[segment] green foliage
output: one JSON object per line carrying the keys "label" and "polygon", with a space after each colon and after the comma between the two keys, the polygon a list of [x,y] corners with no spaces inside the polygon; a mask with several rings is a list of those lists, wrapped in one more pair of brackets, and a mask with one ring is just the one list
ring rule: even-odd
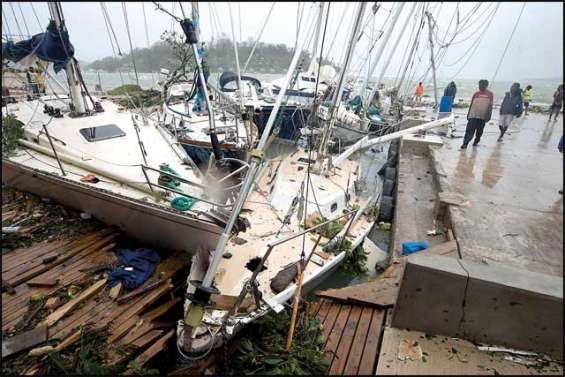
{"label": "green foliage", "polygon": [[137,85],[133,84],[126,84],[113,89],[108,91],[109,96],[110,95],[120,95],[131,94],[137,92],[142,92],[142,88]]}
{"label": "green foliage", "polygon": [[367,257],[364,252],[362,244],[355,249],[351,251],[351,242],[345,239],[342,245],[342,250],[346,251],[346,256],[343,264],[341,269],[349,275],[356,276],[365,274],[368,270],[366,265]]}
{"label": "green foliage", "polygon": [[135,375],[160,375],[160,374],[159,370],[155,369],[146,369],[142,367],[134,360],[133,360],[128,363],[127,368],[128,369]]}
{"label": "green foliage", "polygon": [[[157,72],[162,68],[173,70],[178,67],[178,62],[182,60],[182,56],[188,55],[193,56],[190,46],[184,43],[184,36],[174,33],[165,32],[161,37],[162,41],[157,42],[148,48],[137,48],[133,50],[138,72]],[[285,73],[291,61],[293,49],[283,44],[260,43],[259,42],[253,55],[246,72],[266,73]],[[232,41],[224,36],[218,39],[206,44],[208,61],[211,71],[218,72],[229,70],[235,71],[234,51]],[[133,70],[130,54],[125,54],[120,57],[107,57],[95,61],[88,65],[88,69],[100,70],[112,72]],[[253,47],[254,41],[248,40],[238,44],[238,50],[240,62],[246,61]],[[310,55],[308,51],[303,51],[300,62],[303,69],[306,69],[310,61]],[[190,60],[187,70],[192,72],[194,65],[194,61]],[[322,64],[331,64],[325,59]]]}
{"label": "green foliage", "polygon": [[293,340],[291,352],[286,352],[286,342],[290,321],[290,310],[286,310],[276,314],[269,314],[250,325],[249,333],[241,342],[239,348],[229,361],[227,374],[281,374],[286,375],[325,374],[329,366],[325,358],[323,347],[324,340],[320,332],[320,323],[314,316],[310,317],[303,306],[301,305]]}
{"label": "green foliage", "polygon": [[[330,239],[334,238],[345,226],[338,221],[340,220],[335,220],[321,227],[314,231],[315,233],[320,234],[324,237]],[[324,217],[317,217],[314,222],[314,226],[322,223],[328,220]]]}
{"label": "green foliage", "polygon": [[23,128],[24,124],[20,121],[13,114],[9,114],[4,116],[2,120],[2,157],[7,157],[11,156],[18,145],[17,141],[24,137],[24,132]]}

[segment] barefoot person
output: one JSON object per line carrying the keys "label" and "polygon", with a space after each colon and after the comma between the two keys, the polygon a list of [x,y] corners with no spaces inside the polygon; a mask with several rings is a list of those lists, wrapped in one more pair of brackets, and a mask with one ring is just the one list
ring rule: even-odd
{"label": "barefoot person", "polygon": [[476,146],[479,142],[484,130],[485,123],[491,119],[493,104],[493,96],[492,92],[488,90],[488,80],[479,80],[479,91],[475,92],[472,98],[467,117],[468,121],[462,146],[460,149],[465,149],[470,141],[474,138],[473,146]]}
{"label": "barefoot person", "polygon": [[553,102],[550,108],[550,113],[549,120],[547,121],[551,121],[551,118],[553,114],[555,114],[554,119],[554,121],[557,121],[557,118],[562,106],[563,100],[563,84],[560,84],[553,96]]}
{"label": "barefoot person", "polygon": [[500,134],[497,141],[500,142],[503,140],[503,136],[510,126],[514,118],[518,118],[522,115],[523,107],[522,99],[522,95],[519,83],[514,83],[511,87],[509,92],[506,93],[500,108],[499,123]]}

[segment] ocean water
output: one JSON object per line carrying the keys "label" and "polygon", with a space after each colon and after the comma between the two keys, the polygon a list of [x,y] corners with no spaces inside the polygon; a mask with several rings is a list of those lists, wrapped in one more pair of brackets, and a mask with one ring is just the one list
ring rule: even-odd
{"label": "ocean water", "polygon": [[[109,90],[124,84],[133,84],[136,82],[135,75],[131,72],[117,73],[113,73],[86,71],[83,76],[88,87],[93,90],[96,84],[100,81],[103,90]],[[523,89],[527,85],[533,85],[533,103],[538,104],[547,105],[551,104],[555,90],[563,82],[555,79],[532,79],[528,80],[517,80]],[[457,87],[456,101],[461,100],[470,101],[473,94],[478,88],[478,79],[462,79],[455,80]],[[493,92],[495,104],[500,104],[506,91],[508,91],[514,81],[497,81],[492,83],[489,89]],[[139,73],[138,76],[141,88],[147,89],[154,87],[160,78],[159,73]],[[284,76],[283,74],[260,74],[248,73],[248,75],[255,77],[263,82],[268,82]],[[424,82],[424,95],[433,98],[433,85],[431,81]],[[447,86],[448,82],[444,80],[438,80],[438,97],[442,97],[444,88]],[[56,78],[62,83],[66,83],[64,74],[60,73]],[[215,82],[220,75],[214,72],[211,76],[212,82]],[[385,85],[392,85],[392,79],[385,79]],[[417,82],[409,84],[408,88],[415,88]]]}

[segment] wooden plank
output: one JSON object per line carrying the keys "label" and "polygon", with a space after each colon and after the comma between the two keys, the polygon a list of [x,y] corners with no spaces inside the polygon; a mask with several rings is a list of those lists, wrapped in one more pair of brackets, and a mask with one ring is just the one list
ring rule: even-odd
{"label": "wooden plank", "polygon": [[306,305],[307,303],[308,312],[312,315],[316,316],[321,306],[322,302],[321,300],[317,300],[319,301],[311,302],[307,302]]}
{"label": "wooden plank", "polygon": [[18,352],[31,348],[46,341],[47,341],[47,327],[42,326],[10,338],[4,339],[2,341],[2,358],[7,357]]}
{"label": "wooden plank", "polygon": [[[234,296],[218,294],[212,294],[211,299],[214,303],[213,308],[223,310],[230,310],[233,306],[237,300],[238,296]],[[239,311],[244,311],[250,306],[254,304],[254,299],[248,294],[244,299],[238,310]]]}
{"label": "wooden plank", "polygon": [[341,305],[340,310],[334,325],[328,337],[324,348],[326,352],[326,357],[330,365],[333,361],[337,347],[342,336],[343,332],[348,320],[351,309],[351,305]]}
{"label": "wooden plank", "polygon": [[151,321],[165,314],[166,313],[182,299],[179,297],[175,297],[173,300],[169,301],[150,311],[143,315],[142,318],[147,322]]}
{"label": "wooden plank", "polygon": [[362,312],[359,321],[359,323],[354,336],[349,354],[343,373],[345,375],[357,375],[359,370],[359,366],[364,349],[369,328],[374,308],[366,306],[362,308]]}
{"label": "wooden plank", "polygon": [[104,246],[118,235],[118,233],[114,233],[99,241],[86,248],[80,246],[66,253],[62,256],[53,262],[46,265],[42,264],[24,273],[13,278],[13,280],[9,282],[15,286],[27,281],[47,271],[53,267],[62,263],[66,261],[72,257],[80,253],[85,256],[91,253]]}
{"label": "wooden plank", "polygon": [[357,303],[382,307],[388,307],[394,305],[398,294],[399,286],[396,285],[397,281],[383,278],[378,278],[376,279],[365,283],[338,289],[332,289],[324,291],[316,291],[315,294],[319,296],[340,301],[346,303]]}
{"label": "wooden plank", "polygon": [[120,320],[115,322],[120,324],[117,328],[113,329],[109,339],[110,342],[114,342],[118,338],[122,336],[126,331],[130,330],[132,326],[130,321],[128,319],[138,314],[164,294],[171,290],[173,287],[170,281],[166,284],[162,285],[153,291],[143,298],[140,303],[132,306],[126,311],[124,316]]}
{"label": "wooden plank", "polygon": [[136,316],[138,319],[138,321],[133,329],[126,335],[116,341],[121,344],[129,344],[135,340],[143,336],[147,333],[151,331],[152,329],[151,325],[143,320]]}
{"label": "wooden plank", "polygon": [[354,336],[359,323],[360,316],[363,308],[360,306],[353,306],[350,313],[338,346],[336,350],[336,354],[332,362],[329,372],[329,375],[342,374],[349,356]]}
{"label": "wooden plank", "polygon": [[[162,350],[166,342],[176,334],[174,329],[168,332],[167,334],[162,337],[144,352],[135,359],[135,360],[140,367],[144,365]],[[128,370],[125,374],[132,374],[132,372]]]}
{"label": "wooden plank", "polygon": [[122,284],[120,282],[110,289],[109,296],[112,300],[114,300],[118,297],[120,293],[122,288]]}
{"label": "wooden plank", "polygon": [[420,251],[420,252],[438,255],[446,255],[454,253],[457,255],[458,247],[457,248],[457,243],[455,240],[451,240],[438,245],[433,246],[428,249]]}
{"label": "wooden plank", "polygon": [[322,325],[323,327],[323,335],[326,340],[332,330],[340,310],[342,304],[332,303],[324,321]]}
{"label": "wooden plank", "polygon": [[384,314],[384,310],[375,309],[373,313],[363,353],[359,367],[359,375],[373,375],[376,365],[376,358],[378,351],[379,342],[381,334],[381,329],[383,325]]}
{"label": "wooden plank", "polygon": [[80,293],[80,295],[76,297],[48,316],[43,323],[44,325],[51,326],[60,319],[62,318],[75,308],[77,305],[91,297],[96,294],[105,286],[107,279],[102,279],[91,286],[84,291]]}
{"label": "wooden plank", "polygon": [[53,287],[59,284],[59,279],[51,279],[37,278],[37,277],[27,282],[26,284],[31,287]]}
{"label": "wooden plank", "polygon": [[150,330],[149,332],[129,343],[139,348],[142,348],[155,341],[165,332],[162,330]]}
{"label": "wooden plank", "polygon": [[331,306],[331,302],[329,300],[321,299],[321,303],[320,308],[317,313],[316,316],[321,323],[323,323],[326,317]]}

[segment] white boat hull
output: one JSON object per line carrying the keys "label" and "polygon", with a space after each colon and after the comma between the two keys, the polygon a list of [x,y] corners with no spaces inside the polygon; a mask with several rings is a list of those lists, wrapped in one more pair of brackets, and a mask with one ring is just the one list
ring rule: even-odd
{"label": "white boat hull", "polygon": [[17,189],[53,199],[60,203],[91,214],[96,218],[104,223],[118,227],[127,235],[144,243],[160,249],[180,250],[193,255],[199,246],[205,248],[214,249],[218,241],[222,228],[214,223],[201,220],[175,210],[162,207],[84,184],[80,183],[22,165],[11,161],[2,160],[2,183]]}

